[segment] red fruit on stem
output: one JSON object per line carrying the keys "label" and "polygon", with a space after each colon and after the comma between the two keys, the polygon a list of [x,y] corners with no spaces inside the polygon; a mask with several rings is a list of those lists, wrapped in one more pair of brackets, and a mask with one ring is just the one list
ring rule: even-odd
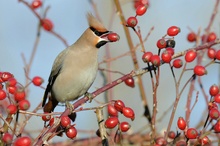
{"label": "red fruit on stem", "polygon": [[[43,121],[49,121],[51,119],[51,115],[43,115],[42,118]],[[44,114],[48,114],[46,111]]]}
{"label": "red fruit on stem", "polygon": [[49,124],[51,127],[54,123],[54,117],[50,119]]}
{"label": "red fruit on stem", "polygon": [[196,40],[196,34],[194,32],[190,32],[187,36],[187,40],[190,42],[195,42]]}
{"label": "red fruit on stem", "polygon": [[123,115],[128,118],[129,118],[133,121],[135,118],[135,114],[133,110],[134,109],[132,109],[128,107],[124,107],[122,111]]}
{"label": "red fruit on stem", "polygon": [[73,126],[72,126],[66,130],[66,136],[71,139],[75,138],[77,134],[77,131],[75,127]]}
{"label": "red fruit on stem", "polygon": [[176,26],[172,26],[170,27],[169,27],[167,31],[167,35],[171,36],[175,36],[180,32],[180,28]]}
{"label": "red fruit on stem", "polygon": [[71,123],[71,121],[69,117],[67,116],[61,116],[61,126],[64,128],[69,127]]}
{"label": "red fruit on stem", "polygon": [[199,139],[200,144],[203,146],[211,144],[211,142],[208,137],[209,136],[204,136],[203,138]]}
{"label": "red fruit on stem", "polygon": [[5,99],[7,95],[5,91],[6,90],[0,89],[0,100],[4,100]]}
{"label": "red fruit on stem", "polygon": [[207,42],[215,41],[217,37],[215,33],[213,32],[212,32],[208,35]]}
{"label": "red fruit on stem", "polygon": [[118,101],[115,101],[114,106],[117,111],[122,112],[122,111],[125,106],[124,102],[120,100],[116,100]]}
{"label": "red fruit on stem", "polygon": [[196,51],[192,50],[190,50],[186,52],[185,57],[185,61],[187,62],[191,62],[195,59],[197,55]]}
{"label": "red fruit on stem", "polygon": [[143,62],[147,63],[151,61],[150,60],[153,55],[153,53],[151,52],[145,52],[142,57]]}
{"label": "red fruit on stem", "polygon": [[194,128],[189,128],[188,130],[187,128],[186,137],[189,139],[196,139],[198,135],[198,133],[196,129]]}
{"label": "red fruit on stem", "polygon": [[173,67],[177,68],[181,68],[183,64],[183,61],[180,59],[175,59],[173,62]]}
{"label": "red fruit on stem", "polygon": [[121,122],[120,125],[120,130],[123,132],[127,132],[130,128],[130,124],[127,122]]}
{"label": "red fruit on stem", "polygon": [[134,7],[136,10],[138,6],[141,5],[147,5],[145,4],[149,5],[149,4],[148,0],[135,0],[133,1],[134,3]]}
{"label": "red fruit on stem", "polygon": [[204,66],[196,65],[194,68],[194,74],[199,75],[197,76],[202,76],[208,73],[207,72],[207,71]]}
{"label": "red fruit on stem", "polygon": [[215,120],[219,118],[219,112],[217,108],[213,108],[209,111],[209,115],[211,119],[215,119]]}
{"label": "red fruit on stem", "polygon": [[157,47],[160,49],[162,49],[166,47],[166,43],[165,39],[161,38],[163,39],[159,39],[157,42]]}
{"label": "red fruit on stem", "polygon": [[105,122],[105,127],[111,129],[115,127],[119,122],[118,117],[109,117]]}
{"label": "red fruit on stem", "polygon": [[40,0],[33,0],[31,5],[33,9],[36,9],[42,6],[42,1]]}
{"label": "red fruit on stem", "polygon": [[17,84],[17,80],[13,77],[11,79],[10,77],[6,83],[6,86],[15,86]]}
{"label": "red fruit on stem", "polygon": [[7,86],[7,90],[10,94],[14,94],[15,93],[17,89],[16,86],[9,86],[8,88]]}
{"label": "red fruit on stem", "polygon": [[171,54],[172,57],[174,54],[174,49],[172,47],[168,47],[167,49],[166,47],[166,51]]}
{"label": "red fruit on stem", "polygon": [[209,48],[207,52],[207,56],[211,59],[214,59],[216,55],[216,50],[213,48]]}
{"label": "red fruit on stem", "polygon": [[7,113],[10,114],[16,114],[17,112],[17,106],[13,104],[11,104],[7,106]]}
{"label": "red fruit on stem", "polygon": [[220,50],[217,50],[215,57],[217,60],[220,60]]}
{"label": "red fruit on stem", "polygon": [[30,107],[30,102],[29,101],[24,99],[24,100],[19,101],[18,105],[20,110],[28,110]]}
{"label": "red fruit on stem", "polygon": [[8,145],[12,143],[13,137],[10,133],[4,133],[2,137],[2,140],[4,144]]}
{"label": "red fruit on stem", "polygon": [[22,89],[17,89],[14,94],[14,96],[15,100],[19,102],[19,101],[24,100],[26,95],[24,90]]}
{"label": "red fruit on stem", "polygon": [[218,93],[218,94],[214,96],[214,100],[216,103],[220,103],[220,93]]}
{"label": "red fruit on stem", "polygon": [[217,95],[219,92],[219,87],[215,84],[211,86],[209,90],[210,95],[213,96]]}
{"label": "red fruit on stem", "polygon": [[220,120],[218,120],[214,126],[214,128],[215,132],[219,133],[220,131]]}
{"label": "red fruit on stem", "polygon": [[214,108],[218,109],[218,105],[217,104],[213,102],[209,102],[208,104],[208,108],[210,111],[213,107]]}
{"label": "red fruit on stem", "polygon": [[13,77],[13,75],[11,73],[7,72],[3,72],[1,76],[2,81],[7,81],[8,79]]}
{"label": "red fruit on stem", "polygon": [[176,133],[174,131],[170,131],[168,134],[168,136],[170,139],[174,139],[176,137]]}
{"label": "red fruit on stem", "polygon": [[179,117],[177,123],[177,125],[180,130],[184,130],[186,127],[186,121],[182,118],[184,117]]}
{"label": "red fruit on stem", "polygon": [[25,136],[24,137],[20,137],[16,139],[13,145],[14,146],[31,146],[31,139],[29,137]]}
{"label": "red fruit on stem", "polygon": [[118,112],[114,106],[110,104],[108,104],[108,107],[107,107],[109,115],[112,116],[116,116],[117,117],[118,116]]}
{"label": "red fruit on stem", "polygon": [[146,13],[148,6],[149,5],[139,5],[136,9],[136,15],[141,16]]}
{"label": "red fruit on stem", "polygon": [[129,17],[127,20],[127,26],[130,27],[135,27],[137,25],[138,21],[136,17]]}
{"label": "red fruit on stem", "polygon": [[50,31],[53,29],[53,24],[51,20],[46,18],[42,20],[42,27],[45,29],[43,30]]}
{"label": "red fruit on stem", "polygon": [[160,65],[160,57],[157,55],[152,55],[150,60],[153,65],[158,66]]}
{"label": "red fruit on stem", "polygon": [[119,40],[120,38],[118,34],[116,33],[110,33],[110,35],[109,33],[107,37],[110,42],[115,42]]}
{"label": "red fruit on stem", "polygon": [[171,54],[169,52],[165,51],[164,51],[161,56],[162,60],[166,63],[170,63],[170,62],[172,58]]}
{"label": "red fruit on stem", "polygon": [[36,76],[32,79],[32,83],[36,86],[41,86],[41,85],[44,81],[41,77],[37,76]]}
{"label": "red fruit on stem", "polygon": [[135,84],[133,77],[129,78],[124,81],[127,86],[134,88],[135,86],[134,82]]}

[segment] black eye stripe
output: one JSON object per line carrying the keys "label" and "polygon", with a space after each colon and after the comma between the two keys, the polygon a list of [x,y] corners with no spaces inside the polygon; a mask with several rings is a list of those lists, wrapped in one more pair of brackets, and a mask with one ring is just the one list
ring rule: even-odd
{"label": "black eye stripe", "polygon": [[101,32],[92,27],[89,28],[98,36],[100,36],[104,34],[109,32],[110,31]]}

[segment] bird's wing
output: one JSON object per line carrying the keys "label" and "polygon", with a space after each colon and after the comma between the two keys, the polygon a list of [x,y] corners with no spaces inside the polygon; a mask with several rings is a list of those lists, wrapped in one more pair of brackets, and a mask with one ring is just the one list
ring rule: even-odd
{"label": "bird's wing", "polygon": [[44,95],[42,104],[42,108],[45,105],[48,95],[49,92],[51,92],[52,87],[54,83],[62,68],[62,63],[64,59],[66,54],[67,54],[67,50],[63,50],[57,57],[54,62],[51,72],[49,77],[48,82]]}

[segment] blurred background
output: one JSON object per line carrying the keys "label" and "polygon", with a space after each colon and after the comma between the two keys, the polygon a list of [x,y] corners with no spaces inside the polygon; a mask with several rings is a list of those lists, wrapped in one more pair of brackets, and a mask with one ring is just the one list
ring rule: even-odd
{"label": "blurred background", "polygon": [[[202,35],[210,20],[216,0],[150,0],[150,5],[145,15],[138,17],[138,26],[140,26],[143,38],[145,38],[153,26],[154,28],[145,44],[146,50],[157,53],[156,43],[158,39],[165,35],[168,27],[175,25],[181,28],[181,33],[175,37],[176,45],[175,52],[179,52],[195,46],[195,43],[189,43],[186,38],[190,28],[197,33],[200,29]],[[28,62],[29,61],[36,37],[39,21],[30,9],[25,5],[17,0],[0,0],[0,71],[7,71],[13,73],[20,83],[25,84],[24,63],[21,56],[22,52]],[[70,45],[76,41],[88,26],[85,13],[90,12],[96,14],[89,0],[74,1],[72,0],[43,0],[43,7],[36,10],[41,16],[47,6],[51,6],[46,15],[54,24],[54,31],[61,35],[67,42]],[[42,29],[38,46],[31,69],[29,77],[40,76],[45,80],[43,86],[46,86],[53,62],[58,53],[65,49],[65,46],[58,38]],[[114,58],[129,51],[126,39],[120,19],[116,13],[113,1],[109,0],[102,1],[98,0],[93,0],[97,7],[97,11],[102,21],[106,27],[120,35],[120,42],[112,43],[105,47],[100,48],[99,57],[100,62],[106,58],[106,51],[110,51],[110,57]],[[127,121],[132,125],[130,132],[137,132],[149,123],[143,115],[144,111],[140,97],[138,86],[132,89],[123,83],[111,89],[113,99],[122,99],[126,105],[134,109],[137,118],[133,122],[120,116],[120,121]],[[161,68],[160,84],[158,90],[158,113],[157,117],[160,118],[164,113],[173,103],[175,99],[175,88],[174,81],[169,66],[165,64]],[[95,113],[92,111],[83,111],[77,114],[76,127],[79,130],[97,130],[98,126]],[[193,127],[204,117],[203,113],[206,107],[203,95],[197,84],[193,96],[193,104],[195,99],[196,91],[199,91],[199,99],[191,115],[190,126]],[[119,71],[125,74],[128,73],[134,69],[130,55],[125,57],[112,61],[110,70]],[[202,78],[203,85],[207,94],[210,86],[213,84],[219,84],[219,65],[213,65],[208,68],[208,74]],[[31,84],[29,87],[30,91],[29,99],[31,103],[30,111],[36,107],[41,102],[44,90]],[[151,114],[152,112],[152,88],[149,73],[142,75]],[[179,104],[172,128],[176,132],[176,121],[179,116],[185,116],[185,103],[189,88],[186,89]],[[43,122],[40,117],[33,117],[28,123],[26,130],[32,131],[32,134],[38,134],[38,130],[43,127]],[[121,0],[122,9],[126,18],[136,15],[132,0]],[[163,132],[166,128],[171,115],[169,111],[156,126],[158,131]],[[96,80],[88,92],[92,92],[103,86],[103,77],[98,73]],[[219,37],[220,14],[218,13],[211,28]],[[146,67],[141,58],[142,56],[141,48],[137,48],[138,61],[141,68]],[[79,132],[77,137],[81,138],[95,135],[95,133]],[[138,38],[131,28],[130,31],[134,45],[139,43]],[[192,74],[191,71],[185,73],[182,81],[183,85]],[[121,74],[111,73],[111,79],[114,80],[122,76]],[[103,93],[95,99],[101,102],[105,102]],[[82,107],[93,107],[99,104],[95,101]],[[64,111],[64,107],[58,107],[54,110],[58,112]],[[182,69],[175,71],[177,78]],[[187,67],[193,67],[197,61],[195,61]],[[61,141],[63,138],[57,138],[52,141]],[[106,68],[106,64],[101,64],[99,67]],[[202,64],[206,64],[208,60],[204,59]],[[29,4],[33,0],[27,0]],[[112,14],[114,14],[113,20],[111,18]],[[62,137],[66,140],[66,135]]]}

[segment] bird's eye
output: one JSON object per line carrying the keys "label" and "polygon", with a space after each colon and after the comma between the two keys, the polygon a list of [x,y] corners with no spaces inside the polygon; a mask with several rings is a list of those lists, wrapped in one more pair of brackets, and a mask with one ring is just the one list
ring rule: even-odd
{"label": "bird's eye", "polygon": [[101,32],[92,27],[89,28],[96,34],[94,35],[100,36],[104,34],[109,32],[110,31]]}

